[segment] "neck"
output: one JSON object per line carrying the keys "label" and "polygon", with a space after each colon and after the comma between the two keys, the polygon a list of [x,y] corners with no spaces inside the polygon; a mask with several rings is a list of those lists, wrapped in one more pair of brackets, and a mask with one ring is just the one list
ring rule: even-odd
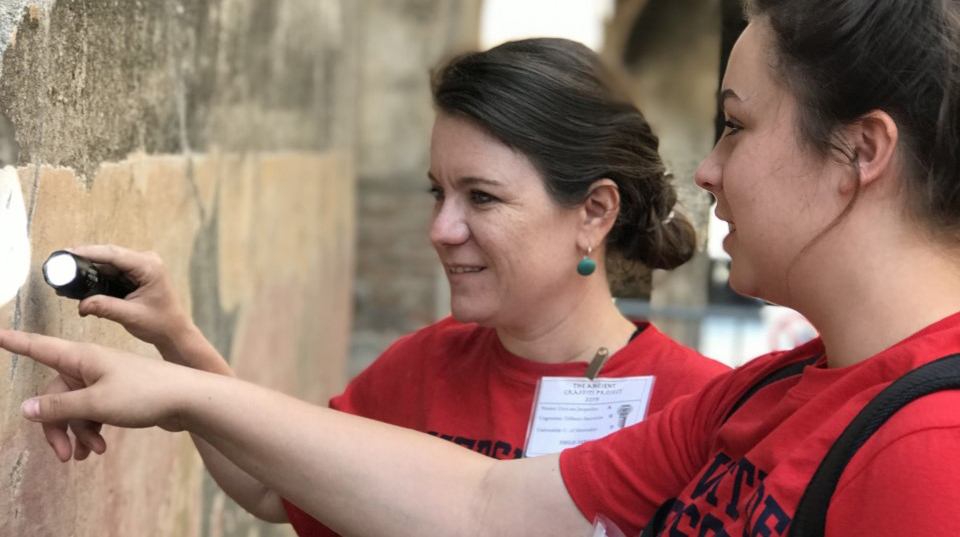
{"label": "neck", "polygon": [[555,316],[533,315],[533,321],[522,325],[496,327],[501,342],[509,352],[529,360],[545,363],[560,363],[592,360],[600,347],[606,347],[612,355],[627,344],[636,327],[618,311],[613,302],[606,280],[599,273],[590,277],[597,280],[586,287],[582,294],[574,297],[561,307],[553,308],[558,312]]}
{"label": "neck", "polygon": [[875,244],[868,243],[861,248],[848,248],[839,255],[833,255],[828,268],[823,263],[829,256],[818,256],[819,278],[809,270],[805,271],[812,282],[806,292],[793,294],[808,297],[797,303],[797,308],[818,328],[825,346],[830,367],[846,367],[866,360],[922,329],[960,310],[960,253],[915,236],[878,233],[874,230]]}

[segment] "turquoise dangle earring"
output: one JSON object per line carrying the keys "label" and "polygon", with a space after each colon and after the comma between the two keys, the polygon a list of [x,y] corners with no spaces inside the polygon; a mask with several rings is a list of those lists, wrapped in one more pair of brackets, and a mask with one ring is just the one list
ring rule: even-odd
{"label": "turquoise dangle earring", "polygon": [[582,276],[589,276],[595,271],[596,267],[596,263],[590,256],[592,252],[592,247],[588,247],[587,252],[583,259],[578,263],[577,268],[577,272]]}

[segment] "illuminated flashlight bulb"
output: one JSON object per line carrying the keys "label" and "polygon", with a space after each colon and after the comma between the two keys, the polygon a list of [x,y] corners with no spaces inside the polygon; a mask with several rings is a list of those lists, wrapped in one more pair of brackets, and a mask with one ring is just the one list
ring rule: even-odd
{"label": "illuminated flashlight bulb", "polygon": [[67,253],[54,253],[43,266],[44,275],[46,280],[51,286],[60,287],[71,283],[76,278],[78,266],[74,257]]}

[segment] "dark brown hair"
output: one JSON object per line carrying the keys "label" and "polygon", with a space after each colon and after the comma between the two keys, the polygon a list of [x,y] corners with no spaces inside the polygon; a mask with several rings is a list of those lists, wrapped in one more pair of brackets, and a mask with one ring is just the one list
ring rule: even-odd
{"label": "dark brown hair", "polygon": [[658,140],[645,119],[620,86],[615,84],[596,53],[583,45],[566,39],[542,38],[508,42],[488,50],[460,55],[434,71],[432,83],[434,103],[441,112],[471,119],[503,143],[525,154],[540,172],[553,199],[561,206],[572,207],[584,202],[593,182],[606,177],[617,184],[621,199],[619,216],[607,239],[608,246],[630,260],[640,261],[652,268],[674,268],[691,258],[695,247],[695,233],[689,221],[674,209],[677,198],[658,152]]}
{"label": "dark brown hair", "polygon": [[877,109],[886,112],[897,122],[908,183],[907,192],[911,214],[940,236],[955,236],[960,229],[960,164],[956,158],[960,149],[960,54],[957,47],[960,28],[960,2],[947,0],[747,0],[746,5],[749,18],[769,21],[775,47],[775,67],[800,104],[799,124],[800,138],[824,155],[836,150],[852,163],[857,156],[839,143],[838,129]]}

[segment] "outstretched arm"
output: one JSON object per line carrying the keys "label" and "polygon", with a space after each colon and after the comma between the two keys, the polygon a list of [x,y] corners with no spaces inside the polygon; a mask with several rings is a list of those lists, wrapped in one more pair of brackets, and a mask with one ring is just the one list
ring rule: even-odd
{"label": "outstretched arm", "polygon": [[[239,387],[234,383],[223,382],[204,390],[207,403],[190,407],[182,419],[188,430],[195,430],[245,470],[265,480],[280,478],[281,482],[265,481],[337,532],[347,535],[585,535],[588,528],[564,490],[556,457],[502,463],[431,436],[315,406],[254,386]],[[242,411],[229,404],[242,392]],[[249,435],[249,430],[261,430],[261,435]]]}
{"label": "outstretched arm", "polygon": [[580,514],[563,486],[556,456],[514,461],[497,461],[427,435],[322,408],[232,378],[195,371],[93,345],[16,332],[0,331],[0,348],[31,357],[58,370],[74,390],[32,399],[24,404],[24,415],[37,422],[60,423],[68,419],[88,419],[126,427],[160,426],[169,430],[187,430],[200,436],[244,470],[338,532],[348,535],[384,535],[407,536],[440,535],[586,536],[590,525]]}

